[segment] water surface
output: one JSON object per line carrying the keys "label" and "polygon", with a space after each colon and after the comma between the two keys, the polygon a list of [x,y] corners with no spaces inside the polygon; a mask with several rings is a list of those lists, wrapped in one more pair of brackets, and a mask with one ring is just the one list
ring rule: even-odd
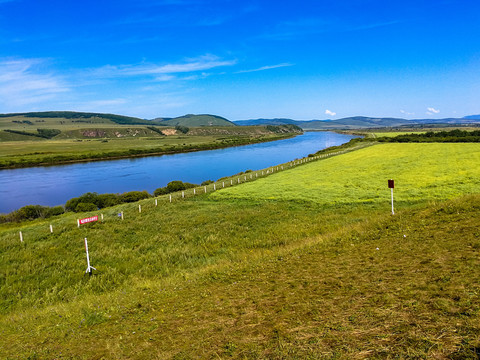
{"label": "water surface", "polygon": [[324,132],[307,132],[294,138],[264,143],[214,150],[159,156],[94,162],[42,167],[0,170],[0,213],[7,213],[26,205],[35,204],[52,206],[65,204],[68,199],[79,196],[87,192],[108,193],[120,193],[137,190],[147,190],[150,194],[157,188],[166,186],[169,181],[176,180],[198,184],[206,180],[214,180],[250,169],[257,170],[303,157],[327,147],[343,144],[356,136]]}

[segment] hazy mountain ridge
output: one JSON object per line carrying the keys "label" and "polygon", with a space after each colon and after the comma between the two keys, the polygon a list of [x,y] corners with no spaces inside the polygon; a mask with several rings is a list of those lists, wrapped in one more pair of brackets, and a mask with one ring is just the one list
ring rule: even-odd
{"label": "hazy mountain ridge", "polygon": [[361,116],[349,117],[336,120],[310,120],[302,121],[283,118],[242,120],[234,122],[239,125],[262,125],[293,124],[299,126],[305,130],[338,129],[350,129],[367,128],[386,127],[409,126],[432,124],[458,124],[460,125],[480,123],[480,115],[472,115],[461,118],[429,119],[417,119],[409,120],[401,118],[378,118]]}

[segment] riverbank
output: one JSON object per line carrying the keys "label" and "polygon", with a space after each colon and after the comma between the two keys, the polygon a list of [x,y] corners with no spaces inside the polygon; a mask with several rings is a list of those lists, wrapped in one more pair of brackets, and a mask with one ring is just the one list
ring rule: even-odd
{"label": "riverbank", "polygon": [[[0,271],[0,302],[0,358],[102,358],[106,359],[175,358],[365,358],[387,358],[391,353],[400,357],[474,359],[480,344],[478,255],[480,247],[477,222],[480,209],[478,190],[478,144],[380,144],[322,160],[306,162],[295,168],[212,193],[215,184],[208,185],[208,191],[188,198],[178,193],[171,203],[167,197],[105,208],[103,221],[77,226],[77,219],[97,215],[102,219],[100,212],[70,213],[52,219],[0,226],[0,248],[4,265]],[[390,214],[390,194],[386,180],[395,177],[395,215]],[[88,238],[91,265],[97,269],[87,277],[84,238]]]}
{"label": "riverbank", "polygon": [[215,134],[202,132],[198,135],[181,135],[137,138],[103,139],[65,139],[59,140],[0,142],[0,169],[8,169],[78,163],[83,162],[110,160],[192,152],[225,148],[280,140],[295,137],[303,132],[298,131],[294,132],[277,133],[266,130],[240,134],[230,135],[226,133],[219,132]]}

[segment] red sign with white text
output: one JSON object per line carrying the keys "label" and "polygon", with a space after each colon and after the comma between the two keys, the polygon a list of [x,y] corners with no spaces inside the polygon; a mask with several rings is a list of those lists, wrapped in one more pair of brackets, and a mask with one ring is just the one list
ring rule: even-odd
{"label": "red sign with white text", "polygon": [[79,221],[80,224],[84,224],[86,223],[98,221],[98,216],[94,216],[92,217],[81,219]]}

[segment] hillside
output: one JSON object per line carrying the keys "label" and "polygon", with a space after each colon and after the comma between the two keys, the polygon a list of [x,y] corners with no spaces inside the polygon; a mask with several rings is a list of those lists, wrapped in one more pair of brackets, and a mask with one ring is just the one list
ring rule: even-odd
{"label": "hillside", "polygon": [[69,120],[73,122],[89,124],[90,123],[102,123],[102,119],[106,123],[112,123],[124,125],[142,125],[151,124],[150,121],[132,117],[112,114],[94,113],[63,111],[48,111],[46,112],[34,112],[22,113],[0,114],[0,121],[3,122],[7,121],[11,119],[25,118],[27,120],[16,120],[18,121],[22,121],[27,125],[28,121],[41,122],[37,119],[61,119],[62,121]]}
{"label": "hillside", "polygon": [[[173,203],[166,196],[144,201],[103,209],[104,221],[78,226],[75,219],[100,213],[68,214],[51,219],[0,227],[0,330],[0,358],[143,359],[234,358],[308,359],[403,358],[476,359],[480,345],[479,233],[480,199],[478,192],[478,161],[479,144],[409,144],[381,144],[337,156],[307,162],[278,172],[272,168],[238,175],[238,181],[248,183],[236,186],[237,176],[206,186],[207,193],[190,189],[187,199],[176,193]],[[391,177],[398,178],[396,216],[390,214],[390,193],[385,180]],[[97,269],[91,277],[86,275],[85,236],[88,240],[91,263]],[[19,242],[19,231],[23,231],[23,242]]]}
{"label": "hillside", "polygon": [[218,116],[205,114],[199,115],[188,114],[183,116],[170,119],[166,120],[154,120],[158,125],[175,126],[197,127],[214,126],[236,126],[236,124],[222,117]]}

